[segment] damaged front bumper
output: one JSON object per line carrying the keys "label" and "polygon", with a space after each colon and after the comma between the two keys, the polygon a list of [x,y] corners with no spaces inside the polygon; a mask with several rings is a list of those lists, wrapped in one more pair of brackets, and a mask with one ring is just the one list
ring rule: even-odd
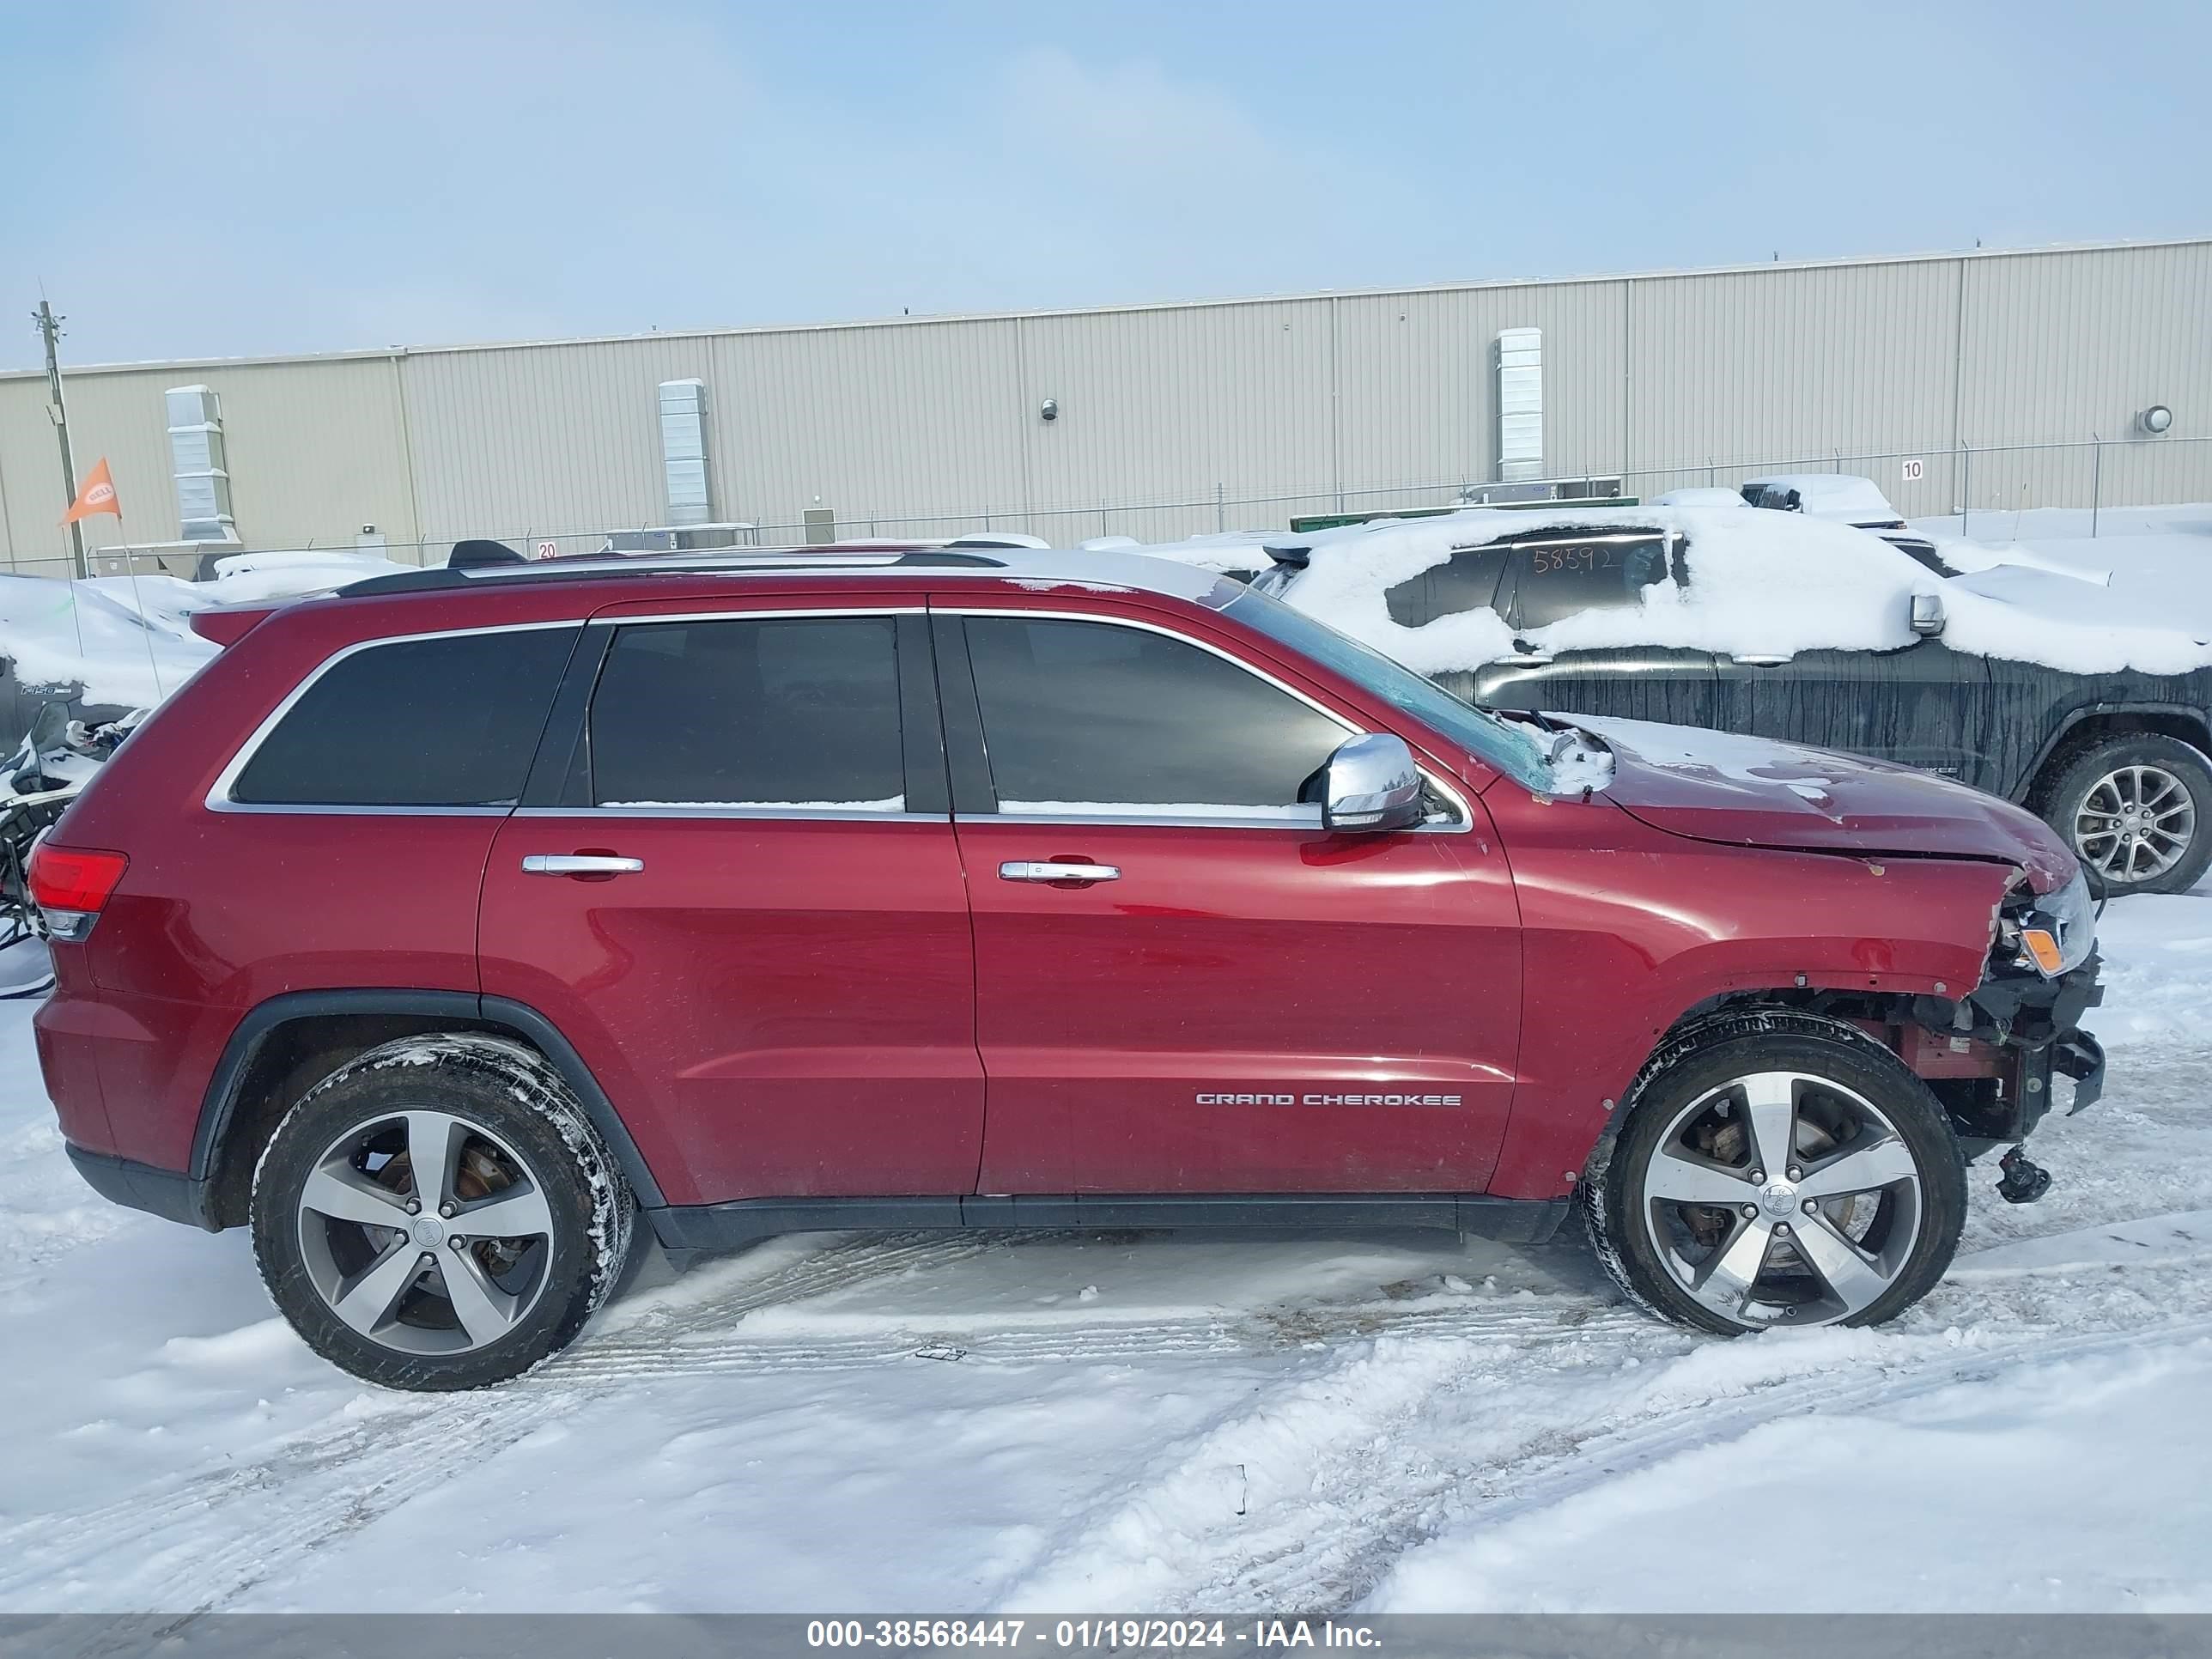
{"label": "damaged front bumper", "polygon": [[1962,1001],[1923,996],[1913,1004],[1914,1025],[1902,1034],[1901,1057],[1942,1098],[1969,1161],[2001,1145],[2016,1147],[2051,1109],[2053,1076],[2065,1076],[2074,1084],[2069,1115],[2092,1105],[2102,1093],[2106,1060],[2100,1043],[2079,1024],[2087,1011],[2102,1002],[2099,957],[2093,951],[2076,968],[2051,978],[2007,966],[1998,967]]}

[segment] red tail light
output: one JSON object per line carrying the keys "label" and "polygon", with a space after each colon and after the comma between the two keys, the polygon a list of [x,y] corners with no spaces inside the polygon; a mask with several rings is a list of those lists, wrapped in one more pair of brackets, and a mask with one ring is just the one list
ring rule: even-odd
{"label": "red tail light", "polygon": [[105,907],[128,867],[128,857],[120,852],[73,848],[42,842],[33,852],[27,873],[31,896],[44,911],[94,916]]}

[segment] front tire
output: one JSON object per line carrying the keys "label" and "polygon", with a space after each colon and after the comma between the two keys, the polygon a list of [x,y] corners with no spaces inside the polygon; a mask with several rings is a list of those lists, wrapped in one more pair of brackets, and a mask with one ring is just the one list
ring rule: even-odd
{"label": "front tire", "polygon": [[2043,795],[2043,817],[2065,839],[2096,883],[2109,895],[2179,892],[2192,887],[2212,865],[2212,767],[2196,748],[2174,738],[2154,732],[2136,732],[2096,741],[2064,763]]}
{"label": "front tire", "polygon": [[1610,1153],[1583,1188],[1585,1217],[1602,1264],[1632,1300],[1671,1322],[1728,1335],[1780,1326],[1879,1325],[1913,1304],[1942,1277],[1957,1247],[1966,1206],[1963,1158],[1941,1105],[1917,1076],[1855,1027],[1810,1016],[1776,1012],[1725,1016],[1681,1035],[1646,1068]]}
{"label": "front tire", "polygon": [[565,1346],[621,1281],[631,1246],[634,1203],[610,1154],[561,1077],[533,1049],[482,1033],[459,1033],[399,1040],[362,1054],[310,1091],[282,1120],[257,1168],[250,1212],[257,1258],[275,1304],[312,1349],[355,1376],[390,1388],[430,1391],[477,1389],[518,1376]]}

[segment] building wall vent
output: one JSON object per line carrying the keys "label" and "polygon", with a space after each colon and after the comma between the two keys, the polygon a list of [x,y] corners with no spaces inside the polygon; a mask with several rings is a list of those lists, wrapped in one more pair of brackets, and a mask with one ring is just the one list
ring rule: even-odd
{"label": "building wall vent", "polygon": [[665,496],[665,524],[673,526],[706,524],[714,520],[708,475],[705,430],[705,387],[702,380],[693,378],[661,383],[658,389]]}
{"label": "building wall vent", "polygon": [[1528,327],[1500,331],[1495,346],[1498,428],[1497,480],[1503,482],[1541,478],[1544,467],[1542,337],[1540,328]]}
{"label": "building wall vent", "polygon": [[208,386],[196,385],[167,389],[165,395],[167,427],[180,524],[181,541],[237,543],[218,396]]}

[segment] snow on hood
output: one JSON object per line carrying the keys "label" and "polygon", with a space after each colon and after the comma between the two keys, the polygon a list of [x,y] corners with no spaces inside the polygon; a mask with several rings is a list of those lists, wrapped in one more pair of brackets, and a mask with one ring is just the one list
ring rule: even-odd
{"label": "snow on hood", "polygon": [[1884,762],[1725,732],[1626,720],[1574,716],[1575,723],[1603,740],[1615,757],[1607,796],[1641,820],[1668,833],[1731,844],[1838,853],[1954,856],[2002,861],[2025,868],[2038,891],[2049,891],[2073,878],[2076,861],[2055,833],[2028,812],[1948,779]]}
{"label": "snow on hood", "polygon": [[1219,571],[1267,568],[1267,543],[1309,547],[1308,565],[1277,596],[1425,674],[1468,670],[1513,654],[1513,635],[1502,618],[1486,608],[1406,628],[1389,615],[1388,590],[1447,559],[1454,550],[1534,531],[1650,529],[1682,537],[1685,583],[1668,577],[1648,588],[1638,605],[1587,611],[1522,636],[1549,651],[1634,646],[1674,647],[1737,656],[1790,657],[1812,649],[1887,651],[1913,644],[1909,599],[1917,592],[1940,595],[1948,620],[1945,640],[1956,650],[2087,674],[2130,671],[2173,675],[2212,665],[2212,648],[2183,631],[2087,618],[2057,605],[2040,609],[1939,575],[1872,532],[1802,514],[1725,507],[1646,507],[1532,511],[1474,509],[1422,520],[1387,519],[1312,533],[1243,532],[1146,548],[1145,552]]}

